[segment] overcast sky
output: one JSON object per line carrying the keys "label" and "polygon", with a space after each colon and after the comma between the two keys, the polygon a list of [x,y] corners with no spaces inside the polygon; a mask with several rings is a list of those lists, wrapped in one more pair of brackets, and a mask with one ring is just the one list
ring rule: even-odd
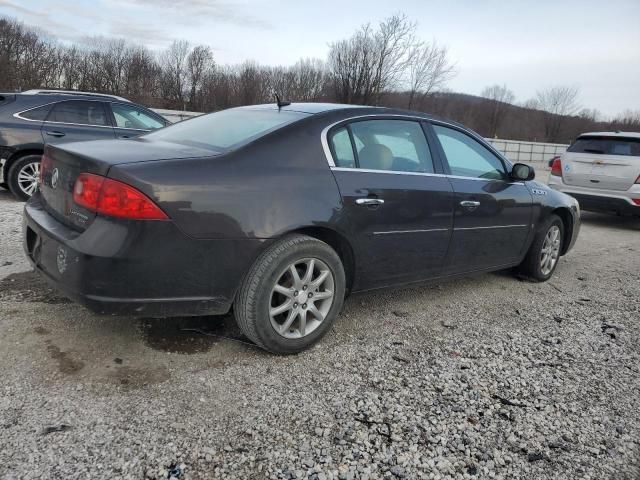
{"label": "overcast sky", "polygon": [[451,90],[478,95],[485,86],[503,82],[515,92],[517,101],[524,101],[534,96],[537,89],[562,84],[580,87],[580,104],[609,116],[627,109],[640,110],[640,0],[547,0],[527,1],[459,0],[455,2],[424,0],[270,0],[0,0],[0,14],[16,18],[69,42],[90,35],[116,36],[160,50],[176,38],[211,45],[218,63],[238,63],[248,59],[267,64],[290,64],[302,57],[326,58],[329,43],[349,36],[361,25],[368,22],[375,23],[397,12],[403,12],[418,23],[418,34],[425,40],[435,39],[449,48],[451,59],[456,63],[458,74],[448,85]]}

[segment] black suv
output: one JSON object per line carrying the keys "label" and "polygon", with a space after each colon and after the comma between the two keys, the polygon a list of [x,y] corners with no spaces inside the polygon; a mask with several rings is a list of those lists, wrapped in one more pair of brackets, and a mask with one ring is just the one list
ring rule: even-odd
{"label": "black suv", "polygon": [[17,198],[27,200],[36,191],[41,159],[45,144],[58,144],[63,142],[134,137],[148,131],[163,127],[170,123],[161,116],[148,109],[117,96],[72,91],[50,90],[31,90],[20,93],[0,93],[0,186],[8,188]]}

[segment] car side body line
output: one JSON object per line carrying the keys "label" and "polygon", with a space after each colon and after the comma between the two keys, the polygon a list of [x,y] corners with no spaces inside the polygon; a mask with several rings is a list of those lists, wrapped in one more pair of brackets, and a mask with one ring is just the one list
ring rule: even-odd
{"label": "car side body line", "polygon": [[451,229],[441,228],[436,228],[432,229],[427,229],[407,230],[385,231],[378,231],[372,233],[375,235],[399,234],[418,233],[439,232],[444,231],[448,231]]}

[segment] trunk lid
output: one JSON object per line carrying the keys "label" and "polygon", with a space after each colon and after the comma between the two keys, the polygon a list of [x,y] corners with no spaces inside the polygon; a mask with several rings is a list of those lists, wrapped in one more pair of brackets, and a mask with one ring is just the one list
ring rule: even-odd
{"label": "trunk lid", "polygon": [[561,157],[563,181],[568,185],[597,189],[625,191],[630,189],[640,174],[640,139],[633,139],[598,137],[580,137]]}
{"label": "trunk lid", "polygon": [[70,143],[56,146],[48,145],[42,158],[40,191],[46,210],[59,221],[77,230],[82,231],[89,227],[96,217],[95,213],[79,206],[73,200],[73,190],[77,177],[82,173],[89,173],[106,176],[113,165],[195,157],[216,156],[220,153],[206,149],[165,142],[150,142],[137,139],[131,140],[111,140]]}

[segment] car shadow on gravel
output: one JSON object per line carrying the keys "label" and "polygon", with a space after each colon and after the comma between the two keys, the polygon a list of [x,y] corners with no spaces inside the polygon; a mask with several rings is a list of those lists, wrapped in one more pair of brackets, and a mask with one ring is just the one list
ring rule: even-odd
{"label": "car shadow on gravel", "polygon": [[22,201],[20,201],[14,197],[10,191],[2,188],[1,186],[0,189],[0,201],[12,201],[16,203],[20,203]]}
{"label": "car shadow on gravel", "polygon": [[225,340],[229,340],[254,346],[241,333],[234,319],[230,314],[223,316],[184,317],[170,318],[145,318],[137,320],[137,328],[141,335],[145,344],[151,348],[159,351],[182,354],[193,354],[207,352],[216,344]]}

